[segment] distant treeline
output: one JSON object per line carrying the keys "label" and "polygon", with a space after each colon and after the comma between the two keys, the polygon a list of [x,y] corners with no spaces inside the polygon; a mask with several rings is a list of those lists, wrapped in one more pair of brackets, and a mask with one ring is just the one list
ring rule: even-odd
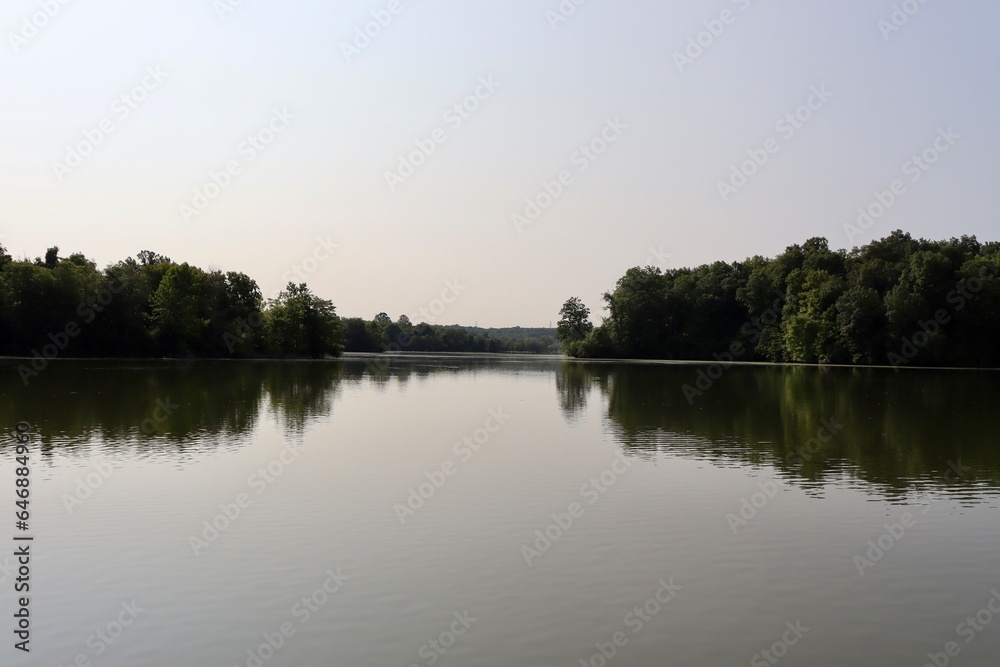
{"label": "distant treeline", "polygon": [[382,312],[372,321],[339,318],[332,303],[313,294],[305,284],[290,283],[272,299],[265,299],[254,279],[240,272],[206,271],[148,250],[99,270],[94,262],[78,252],[61,258],[58,247],[49,248],[43,258],[16,260],[0,245],[0,355],[34,357],[19,369],[26,382],[45,367],[47,361],[59,357],[320,358],[339,355],[344,351],[381,351],[393,349],[452,352],[558,352],[553,329],[534,338],[509,330],[478,330],[473,334],[460,328],[413,324],[404,316],[394,323]]}
{"label": "distant treeline", "polygon": [[426,323],[413,324],[406,315],[402,315],[394,322],[384,311],[370,321],[359,318],[344,318],[345,340],[345,350],[349,352],[468,352],[491,353],[516,352],[541,354],[560,352],[554,329],[524,329],[519,327],[495,329],[487,329],[454,325],[434,325]]}
{"label": "distant treeline", "polygon": [[1000,367],[1000,242],[981,243],[970,235],[943,241],[918,240],[899,230],[887,237],[851,251],[830,249],[825,238],[813,238],[771,259],[757,256],[744,261],[662,271],[655,267],[632,267],[603,298],[609,313],[600,326],[591,325],[588,310],[577,297],[567,300],[562,309],[557,335],[565,351],[572,356],[702,360],[872,364],[927,366]]}

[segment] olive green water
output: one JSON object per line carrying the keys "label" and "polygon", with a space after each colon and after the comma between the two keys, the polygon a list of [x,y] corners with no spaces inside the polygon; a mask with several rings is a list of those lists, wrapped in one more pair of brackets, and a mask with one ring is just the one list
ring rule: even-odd
{"label": "olive green water", "polygon": [[[16,566],[10,545],[0,552],[1,664],[385,666],[602,665],[923,665],[931,662],[993,667],[1000,650],[1000,458],[996,419],[1000,375],[982,372],[746,366],[723,369],[690,364],[585,364],[545,358],[400,357],[384,363],[365,358],[313,363],[58,362],[24,386],[10,361],[0,365],[0,408],[7,431],[0,466],[0,543],[14,544],[14,427],[21,420],[31,423],[31,654],[13,650]],[[720,376],[693,396],[700,370]]]}

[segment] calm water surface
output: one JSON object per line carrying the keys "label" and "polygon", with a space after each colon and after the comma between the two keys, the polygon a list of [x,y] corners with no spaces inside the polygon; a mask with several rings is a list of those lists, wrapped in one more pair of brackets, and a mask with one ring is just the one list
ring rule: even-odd
{"label": "calm water surface", "polygon": [[28,657],[13,650],[13,548],[0,551],[2,665],[431,666],[878,665],[922,667],[933,653],[953,665],[995,667],[1000,654],[1000,579],[1000,455],[995,418],[1000,390],[996,373],[752,366],[731,367],[689,402],[684,391],[707,365],[580,364],[556,359],[405,357],[385,363],[359,358],[320,363],[56,362],[25,388],[10,361],[0,365],[0,404],[7,430],[0,465],[0,543],[14,535],[14,425],[32,423],[32,651]]}

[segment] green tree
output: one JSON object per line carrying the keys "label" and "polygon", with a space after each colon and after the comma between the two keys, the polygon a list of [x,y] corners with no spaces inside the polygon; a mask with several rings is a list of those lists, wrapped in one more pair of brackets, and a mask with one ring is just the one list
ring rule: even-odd
{"label": "green tree", "polygon": [[59,249],[57,245],[52,247],[48,248],[45,254],[44,263],[45,268],[53,270],[59,261],[59,255],[58,257]]}
{"label": "green tree", "polygon": [[683,304],[667,287],[668,280],[657,267],[634,268],[628,270],[618,282],[614,291],[603,296],[610,314],[607,319],[608,333],[621,353],[631,358],[670,358],[675,356],[676,337],[683,332]]}
{"label": "green tree", "polygon": [[590,311],[578,297],[571,297],[563,305],[560,310],[560,319],[557,324],[556,331],[557,340],[562,344],[564,351],[571,353],[576,344],[583,340],[593,330],[594,326],[590,320]]}
{"label": "green tree", "polygon": [[339,356],[344,350],[343,324],[337,316],[333,304],[312,294],[305,283],[295,284],[290,282],[277,298],[271,301],[265,315],[265,324],[271,349],[280,356],[320,358],[327,356]]}
{"label": "green tree", "polygon": [[844,345],[852,363],[876,364],[884,362],[887,348],[886,328],[887,324],[884,301],[873,287],[853,284],[841,295],[836,304],[836,315],[838,334]]}
{"label": "green tree", "polygon": [[0,302],[7,327],[5,334],[5,346],[7,354],[30,354],[31,349],[46,342],[45,336],[56,327],[61,314],[52,310],[56,293],[56,282],[52,272],[42,265],[24,261],[16,261],[5,267],[0,284]]}
{"label": "green tree", "polygon": [[836,345],[837,337],[835,304],[844,290],[844,282],[842,278],[822,269],[796,269],[788,278],[788,300],[785,304],[783,317],[784,347],[791,361],[814,363],[821,361],[841,361],[840,352]]}
{"label": "green tree", "polygon": [[136,257],[139,262],[142,266],[148,266],[160,264],[165,264],[169,265],[174,263],[169,258],[153,251],[147,250],[143,250],[138,253]]}
{"label": "green tree", "polygon": [[344,328],[344,347],[345,351],[354,352],[380,352],[382,349],[370,331],[364,319],[355,317],[356,318],[348,318],[343,320]]}
{"label": "green tree", "polygon": [[206,305],[208,278],[202,270],[185,263],[171,266],[164,275],[151,299],[151,317],[154,337],[163,353],[170,355],[195,353],[202,347],[203,333],[209,322]]}
{"label": "green tree", "polygon": [[[93,339],[99,350],[97,354],[111,356],[147,356],[154,353],[154,343],[151,329],[152,317],[152,296],[154,292],[148,272],[135,259],[130,257],[107,267],[104,271],[107,294],[95,295],[89,299],[84,315],[94,333]],[[110,295],[111,303],[102,303]]]}
{"label": "green tree", "polygon": [[565,302],[560,310],[560,319],[557,325],[556,336],[561,341],[580,341],[594,328],[589,318],[591,312],[578,297],[572,297]]}
{"label": "green tree", "polygon": [[[262,347],[264,338],[262,309],[263,299],[257,283],[245,274],[231,271],[224,274],[212,274],[214,288],[212,296],[213,307],[212,318],[212,345],[218,349],[218,354],[245,357],[252,356]],[[223,345],[222,349],[217,348],[219,340]]]}

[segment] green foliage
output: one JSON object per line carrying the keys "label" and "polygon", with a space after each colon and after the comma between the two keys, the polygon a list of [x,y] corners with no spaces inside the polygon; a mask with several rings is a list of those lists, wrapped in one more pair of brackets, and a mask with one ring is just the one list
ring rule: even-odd
{"label": "green foliage", "polygon": [[664,271],[651,267],[629,269],[605,299],[609,315],[603,324],[581,340],[568,337],[567,352],[574,356],[711,360],[726,352],[735,341],[746,349],[740,360],[885,364],[898,360],[901,350],[911,349],[914,365],[1000,366],[1000,245],[965,236],[938,242],[914,238],[897,230],[889,236],[848,252],[831,250],[824,238],[811,238],[801,245],[792,245],[774,259],[755,257],[731,264],[721,263]]}
{"label": "green foliage", "polygon": [[599,327],[589,332],[585,338],[581,341],[577,342],[571,350],[574,356],[593,358],[611,358],[617,356],[617,350],[614,342],[608,330],[604,327]]}
{"label": "green foliage", "polygon": [[[493,351],[513,353],[550,354],[556,354],[560,352],[561,348],[556,338],[555,330],[551,328],[517,326],[513,327],[485,328],[474,326],[445,325],[445,328],[457,328],[462,329],[468,333],[475,345],[482,347],[488,347]],[[485,339],[491,339],[488,344]]]}
{"label": "green foliage", "polygon": [[560,311],[560,318],[556,330],[556,337],[565,349],[584,339],[594,328],[589,318],[591,312],[578,297],[571,297],[563,305]]}
{"label": "green foliage", "polygon": [[165,274],[151,300],[151,319],[154,337],[162,350],[166,351],[193,352],[202,338],[203,331],[209,323],[205,310],[208,283],[206,273],[185,263],[181,265],[173,265]]}
{"label": "green foliage", "polygon": [[57,246],[48,250],[44,261],[14,261],[0,245],[0,354],[32,356],[47,345],[58,345],[58,357],[102,356],[156,356],[247,357],[269,356],[314,357],[339,354],[343,347],[342,326],[330,302],[312,295],[305,285],[291,285],[264,311],[263,297],[254,279],[240,272],[207,272],[187,264],[176,264],[165,256],[146,250],[101,270],[80,252],[60,259]]}
{"label": "green foliage", "polygon": [[669,288],[667,277],[656,267],[635,268],[629,269],[618,282],[614,291],[603,296],[610,314],[606,324],[609,328],[609,334],[617,342],[617,346],[625,356],[637,358],[670,358],[670,343],[677,344],[676,337],[680,331],[679,320],[683,315],[679,309],[679,295]]}
{"label": "green foliage", "polygon": [[58,255],[59,249],[56,245],[47,249],[44,260],[44,267],[51,270],[55,268],[59,260]]}
{"label": "green foliage", "polygon": [[451,353],[517,353],[550,354],[560,351],[552,329],[512,327],[508,328],[492,329],[454,325],[432,325],[425,322],[414,324],[404,314],[395,322],[381,312],[374,320],[367,322],[360,318],[345,319],[345,350],[349,352],[428,352]]}
{"label": "green foliage", "polygon": [[348,318],[343,320],[344,324],[344,342],[346,351],[361,352],[379,352],[383,349],[380,344],[380,341],[375,338],[364,319],[360,318]]}
{"label": "green foliage", "polygon": [[282,292],[270,304],[264,316],[265,330],[270,349],[283,356],[318,358],[340,355],[343,351],[343,325],[337,316],[333,304],[312,294],[305,283],[295,284],[290,282]]}
{"label": "green foliage", "polygon": [[788,276],[787,297],[783,314],[784,349],[791,360],[815,363],[838,355],[835,304],[843,292],[843,278],[822,269],[796,269]]}

